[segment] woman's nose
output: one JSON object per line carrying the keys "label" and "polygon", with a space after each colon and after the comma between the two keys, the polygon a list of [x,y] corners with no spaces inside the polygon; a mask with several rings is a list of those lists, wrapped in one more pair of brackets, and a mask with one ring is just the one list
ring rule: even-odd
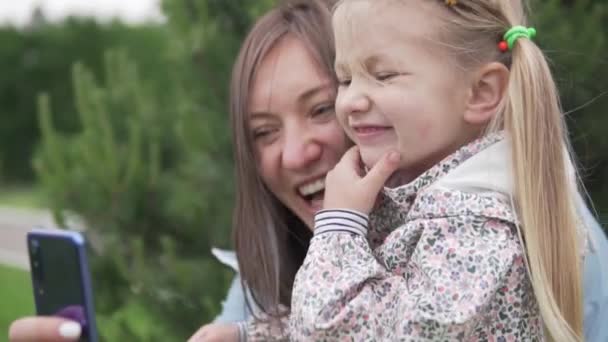
{"label": "woman's nose", "polygon": [[315,132],[310,128],[305,128],[307,129],[294,130],[286,134],[282,153],[282,160],[284,168],[291,170],[301,170],[306,168],[319,159],[322,153],[322,147],[319,141],[315,137]]}

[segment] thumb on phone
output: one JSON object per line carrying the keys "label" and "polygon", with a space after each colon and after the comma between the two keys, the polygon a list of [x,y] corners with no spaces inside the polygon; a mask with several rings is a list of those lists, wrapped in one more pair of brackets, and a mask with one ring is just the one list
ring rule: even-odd
{"label": "thumb on phone", "polygon": [[82,329],[80,325],[76,322],[56,317],[49,317],[37,316],[35,317],[26,317],[13,321],[9,329],[9,341],[12,342],[52,342],[75,341],[79,339],[81,334]]}

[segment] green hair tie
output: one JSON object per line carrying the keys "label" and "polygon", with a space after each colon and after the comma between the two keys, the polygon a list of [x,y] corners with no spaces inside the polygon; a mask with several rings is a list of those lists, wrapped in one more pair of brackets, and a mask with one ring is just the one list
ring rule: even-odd
{"label": "green hair tie", "polygon": [[518,39],[523,37],[532,40],[536,35],[536,28],[527,28],[523,26],[514,26],[505,33],[503,37],[504,40],[499,46],[502,51],[512,50],[515,43]]}

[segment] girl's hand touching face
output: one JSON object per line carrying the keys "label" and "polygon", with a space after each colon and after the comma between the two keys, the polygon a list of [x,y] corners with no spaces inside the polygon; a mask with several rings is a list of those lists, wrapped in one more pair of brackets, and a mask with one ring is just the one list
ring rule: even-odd
{"label": "girl's hand touching face", "polygon": [[346,152],[338,164],[326,175],[326,186],[324,198],[324,209],[346,209],[355,210],[365,214],[369,214],[375,203],[377,196],[390,176],[396,171],[399,165],[400,155],[398,152],[394,151],[387,152],[372,168],[366,175],[364,172],[358,147],[354,146]]}

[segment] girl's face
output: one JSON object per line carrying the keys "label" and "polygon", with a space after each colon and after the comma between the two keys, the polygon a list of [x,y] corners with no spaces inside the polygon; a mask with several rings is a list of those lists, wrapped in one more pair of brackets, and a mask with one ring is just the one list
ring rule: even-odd
{"label": "girl's face", "polygon": [[335,67],[340,84],[336,102],[336,110],[339,121],[350,138],[359,146],[363,162],[371,168],[388,149],[397,149],[401,155],[401,170],[408,170],[409,181],[478,135],[480,129],[469,126],[463,117],[469,93],[469,80],[466,73],[454,63],[453,59],[438,42],[438,20],[434,18],[438,7],[428,1],[347,1],[337,8],[333,20],[337,52]]}
{"label": "girl's face", "polygon": [[283,37],[263,60],[254,79],[249,106],[249,125],[254,141],[259,171],[264,182],[271,192],[287,207],[312,229],[314,213],[322,208],[325,174],[334,167],[348,147],[349,143],[336,118],[334,109],[335,91],[331,80],[317,64],[303,43],[292,36]]}

